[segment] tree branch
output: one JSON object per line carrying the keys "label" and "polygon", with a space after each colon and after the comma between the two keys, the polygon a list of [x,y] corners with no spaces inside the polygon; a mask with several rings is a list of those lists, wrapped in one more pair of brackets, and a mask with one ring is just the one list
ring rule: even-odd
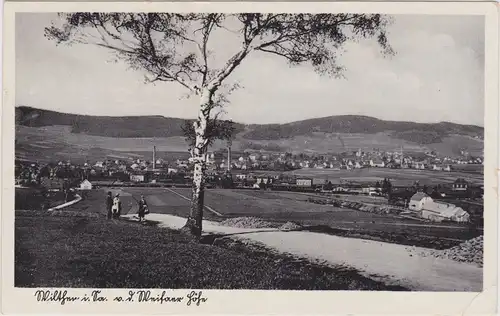
{"label": "tree branch", "polygon": [[208,54],[207,49],[209,37],[212,31],[215,21],[210,15],[207,23],[205,24],[203,34],[202,45],[198,45],[201,51],[203,61],[202,80],[202,85],[203,87],[206,83],[207,78],[208,74]]}
{"label": "tree branch", "polygon": [[263,48],[259,48],[261,49],[255,49],[264,52],[273,54],[285,58],[291,62],[297,63],[298,62],[303,62],[307,60],[308,59],[303,58],[301,59],[295,58],[287,54],[278,52],[279,51],[270,50]]}

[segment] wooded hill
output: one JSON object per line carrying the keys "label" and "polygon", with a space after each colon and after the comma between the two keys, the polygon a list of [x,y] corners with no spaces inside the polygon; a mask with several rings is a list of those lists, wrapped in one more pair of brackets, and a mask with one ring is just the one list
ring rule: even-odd
{"label": "wooded hill", "polygon": [[[381,120],[373,117],[354,115],[341,115],[310,119],[283,124],[254,124],[248,125],[235,123],[236,132],[242,139],[253,140],[272,140],[287,139],[299,136],[309,136],[320,133],[333,134],[339,133],[374,134],[388,131],[392,137],[420,144],[440,143],[443,138],[449,135],[459,135],[483,138],[484,128],[479,126],[457,124],[448,122],[432,123],[422,123]],[[123,116],[119,117],[103,116],[95,116],[71,114],[20,106],[16,108],[16,124],[33,127],[54,126],[58,125],[71,126],[71,132],[77,134],[125,138],[165,137],[182,136],[182,125],[185,119],[159,116]]]}

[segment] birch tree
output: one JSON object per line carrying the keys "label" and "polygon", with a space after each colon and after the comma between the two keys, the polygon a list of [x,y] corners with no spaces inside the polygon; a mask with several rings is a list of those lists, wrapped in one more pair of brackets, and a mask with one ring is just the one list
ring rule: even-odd
{"label": "birch tree", "polygon": [[[216,117],[207,119],[207,125],[205,133],[205,136],[207,139],[206,145],[204,149],[205,154],[207,153],[207,149],[217,140],[224,140],[227,142],[231,140],[234,136],[235,131],[234,122],[230,120],[224,120],[218,119],[217,115],[214,116]],[[194,157],[194,149],[196,145],[196,132],[193,125],[190,120],[186,120],[181,127],[184,136],[189,147],[189,151],[192,157]]]}
{"label": "birch tree", "polygon": [[[147,13],[83,13],[60,13],[61,22],[46,27],[44,35],[60,44],[94,44],[113,52],[119,61],[124,62],[134,69],[144,72],[148,83],[162,82],[175,83],[185,88],[190,95],[199,98],[198,118],[194,121],[195,140],[192,152],[194,166],[191,210],[185,228],[198,238],[202,232],[203,202],[205,179],[207,136],[207,127],[216,107],[220,104],[216,99],[224,96],[229,78],[245,59],[254,54],[269,54],[279,57],[293,66],[307,64],[320,74],[337,76],[342,74],[343,68],[338,62],[338,57],[344,50],[345,43],[363,38],[375,38],[384,54],[393,53],[387,41],[386,29],[390,19],[380,14],[305,14],[265,13],[223,14],[213,13],[199,14]],[[227,49],[222,45],[211,45],[215,33],[226,31],[239,37],[239,49],[221,66],[212,63],[213,57]]]}

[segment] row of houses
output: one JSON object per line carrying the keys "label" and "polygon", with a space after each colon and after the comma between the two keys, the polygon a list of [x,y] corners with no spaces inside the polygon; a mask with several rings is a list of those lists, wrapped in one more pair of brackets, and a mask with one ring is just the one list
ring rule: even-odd
{"label": "row of houses", "polygon": [[395,168],[425,170],[441,171],[445,171],[449,172],[453,170],[453,166],[449,164],[445,163],[431,163],[423,162],[401,163],[393,161],[386,161],[379,159],[374,159],[376,160],[362,161],[348,160],[340,162],[327,162],[317,163],[303,162],[297,165],[301,168],[324,169],[343,170],[348,170],[365,168],[369,167],[382,168]]}
{"label": "row of houses", "polygon": [[290,153],[245,153],[232,159],[230,150],[228,149],[227,153],[220,151],[208,155],[208,165],[216,169],[261,170],[267,169],[271,170],[284,165],[288,167],[297,169],[302,168],[327,169],[352,169],[369,167],[388,168],[402,168],[425,169],[445,171],[451,171],[451,165],[461,163],[482,163],[480,157],[474,160],[466,161],[459,160],[446,157],[427,157],[421,154],[413,157],[411,153],[405,155],[401,152],[385,152],[381,151],[365,152],[359,150],[355,152],[346,152],[338,154],[318,154],[308,155],[306,154],[294,155]]}

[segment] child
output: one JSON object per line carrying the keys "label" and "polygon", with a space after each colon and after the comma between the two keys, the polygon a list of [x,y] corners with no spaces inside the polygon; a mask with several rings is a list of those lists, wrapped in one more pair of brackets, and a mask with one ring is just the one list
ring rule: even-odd
{"label": "child", "polygon": [[117,193],[113,201],[113,205],[112,209],[113,213],[113,218],[119,218],[121,214],[121,206],[120,195],[118,194]]}

